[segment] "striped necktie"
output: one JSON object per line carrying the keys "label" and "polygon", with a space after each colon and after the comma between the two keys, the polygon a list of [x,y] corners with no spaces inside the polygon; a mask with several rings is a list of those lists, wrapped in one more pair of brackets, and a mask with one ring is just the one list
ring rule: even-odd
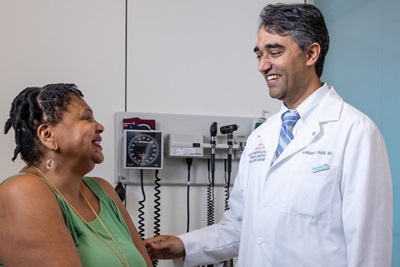
{"label": "striped necktie", "polygon": [[283,114],[282,119],[282,125],[278,145],[273,158],[271,162],[271,166],[273,164],[276,159],[280,156],[283,151],[292,140],[293,138],[292,129],[300,117],[300,116],[296,110],[292,111],[288,110]]}

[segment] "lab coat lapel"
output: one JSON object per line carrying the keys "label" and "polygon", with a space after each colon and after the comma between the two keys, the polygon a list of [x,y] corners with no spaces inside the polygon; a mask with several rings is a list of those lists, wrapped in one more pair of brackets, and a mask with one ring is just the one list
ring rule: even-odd
{"label": "lab coat lapel", "polygon": [[292,155],[303,149],[312,143],[321,131],[321,126],[324,122],[331,121],[339,120],[341,112],[343,105],[343,100],[336,92],[332,86],[327,96],[323,99],[321,103],[318,107],[314,112],[307,124],[303,125],[301,130],[298,134],[275,162],[273,166],[286,159]]}
{"label": "lab coat lapel", "polygon": [[313,141],[320,132],[320,125],[318,121],[317,120],[313,120],[306,125],[308,126],[302,130],[292,141],[286,148],[274,163],[273,166],[278,164],[282,161],[284,161],[292,155],[303,149],[313,142]]}

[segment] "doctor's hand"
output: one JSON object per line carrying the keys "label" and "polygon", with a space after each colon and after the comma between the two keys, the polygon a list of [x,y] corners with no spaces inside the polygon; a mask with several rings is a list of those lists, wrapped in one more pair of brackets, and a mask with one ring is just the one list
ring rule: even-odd
{"label": "doctor's hand", "polygon": [[144,240],[145,245],[148,253],[153,261],[157,259],[173,259],[180,258],[185,256],[185,250],[184,245],[181,239],[175,236],[169,235],[160,235]]}

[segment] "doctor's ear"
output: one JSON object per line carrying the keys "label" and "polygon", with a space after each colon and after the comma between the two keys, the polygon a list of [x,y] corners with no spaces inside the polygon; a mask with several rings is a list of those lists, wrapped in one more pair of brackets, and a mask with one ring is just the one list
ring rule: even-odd
{"label": "doctor's ear", "polygon": [[319,44],[315,42],[310,45],[307,51],[307,66],[310,66],[315,65],[318,59],[321,52],[321,48],[320,44]]}
{"label": "doctor's ear", "polygon": [[51,150],[55,150],[57,149],[56,147],[57,145],[55,141],[54,134],[52,131],[51,127],[47,124],[41,124],[37,129],[37,135],[42,144]]}

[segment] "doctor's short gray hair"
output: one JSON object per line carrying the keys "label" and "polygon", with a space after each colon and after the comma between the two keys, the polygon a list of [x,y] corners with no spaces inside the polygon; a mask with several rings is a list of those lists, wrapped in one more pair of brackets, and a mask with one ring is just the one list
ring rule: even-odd
{"label": "doctor's short gray hair", "polygon": [[259,30],[263,27],[267,32],[281,35],[282,36],[291,36],[293,39],[299,46],[302,51],[307,50],[312,43],[317,42],[321,47],[321,52],[316,64],[316,72],[319,78],[322,76],[325,57],[329,49],[329,35],[324,18],[320,10],[313,5],[309,4],[273,4],[265,6],[260,14]]}

